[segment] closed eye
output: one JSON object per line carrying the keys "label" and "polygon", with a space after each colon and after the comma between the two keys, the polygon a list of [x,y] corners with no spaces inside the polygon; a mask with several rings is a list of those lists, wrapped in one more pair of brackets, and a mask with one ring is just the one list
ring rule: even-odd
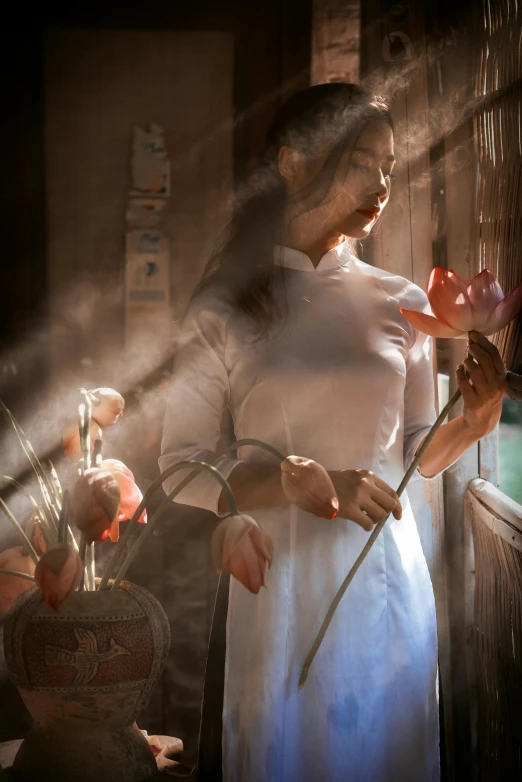
{"label": "closed eye", "polygon": [[[351,165],[354,169],[362,171],[368,171],[372,168],[369,164],[365,164],[354,162],[356,161],[351,161]],[[386,178],[392,179],[397,176],[391,172],[383,172],[383,176]]]}

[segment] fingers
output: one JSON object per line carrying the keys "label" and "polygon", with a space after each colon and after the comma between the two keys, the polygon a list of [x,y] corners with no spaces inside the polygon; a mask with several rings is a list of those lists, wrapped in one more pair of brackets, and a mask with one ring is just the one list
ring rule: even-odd
{"label": "fingers", "polygon": [[498,372],[497,371],[492,356],[486,349],[475,343],[471,343],[468,349],[469,354],[474,357],[481,368],[487,382],[492,384],[496,381]]}
{"label": "fingers", "polygon": [[366,514],[363,511],[356,507],[352,507],[348,512],[345,517],[353,521],[367,531],[372,531],[374,524],[373,520]]}
{"label": "fingers", "polygon": [[474,342],[469,345],[475,343],[482,347],[490,356],[496,371],[501,374],[504,374],[505,370],[505,366],[496,346],[491,343],[488,339],[478,332],[473,331],[469,334]]}
{"label": "fingers", "polygon": [[387,483],[372,473],[375,488],[372,493],[372,498],[376,501],[389,512],[393,512],[395,518],[400,519],[402,516],[402,506],[398,495]]}
{"label": "fingers", "polygon": [[364,512],[369,516],[374,523],[377,523],[387,518],[392,509],[388,510],[373,500],[369,498],[361,507]]}
{"label": "fingers", "polygon": [[469,405],[473,405],[476,398],[476,394],[465,373],[464,365],[461,364],[457,367],[456,374],[458,386],[461,392],[464,403]]}
{"label": "fingers", "polygon": [[466,358],[463,363],[465,368],[466,369],[475,389],[477,393],[485,393],[487,386],[486,378],[482,367],[471,358]]}
{"label": "fingers", "polygon": [[393,496],[386,492],[376,487],[375,487],[371,495],[371,499],[376,503],[388,514],[393,512],[393,514],[398,520],[402,515],[402,507],[400,501],[394,491]]}
{"label": "fingers", "polygon": [[370,470],[348,470],[330,473],[340,502],[339,516],[353,521],[368,531],[372,530],[374,524],[384,520],[392,513],[396,519],[400,519],[402,515],[402,508],[397,494],[386,482],[376,476]]}

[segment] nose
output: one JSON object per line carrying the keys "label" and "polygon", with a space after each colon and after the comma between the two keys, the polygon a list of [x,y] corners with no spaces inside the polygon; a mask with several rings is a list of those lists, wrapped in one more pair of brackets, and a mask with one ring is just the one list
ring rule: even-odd
{"label": "nose", "polygon": [[387,199],[389,196],[389,184],[387,180],[382,171],[383,170],[379,170],[378,180],[373,183],[372,182],[371,195],[376,195],[380,201]]}
{"label": "nose", "polygon": [[368,197],[378,198],[379,202],[385,201],[389,198],[390,192],[390,187],[388,178],[386,177],[381,168],[374,167],[368,172],[368,176],[366,184],[366,193]]}

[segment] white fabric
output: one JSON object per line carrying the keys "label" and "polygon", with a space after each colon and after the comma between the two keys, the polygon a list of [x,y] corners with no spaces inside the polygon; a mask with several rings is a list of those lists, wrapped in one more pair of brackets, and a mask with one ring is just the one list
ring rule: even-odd
{"label": "white fabric", "polygon": [[[265,588],[257,597],[232,580],[229,607],[224,713],[224,780],[230,782],[433,782],[439,778],[436,620],[432,587],[408,498],[403,494],[403,519],[390,519],[344,597],[312,667],[305,688],[298,693],[297,684],[302,664],[333,598],[369,535],[350,520],[323,521],[292,506],[252,513],[273,536],[276,554]],[[286,453],[311,457],[330,469],[371,469],[395,488],[435,417],[430,342],[399,314],[397,306],[427,310],[426,294],[405,279],[361,263],[344,247],[326,254],[316,270],[304,254],[281,247],[274,256],[285,268],[288,316],[276,333],[256,341],[250,321],[231,310],[217,297],[204,296],[193,302],[185,322],[166,418],[161,469],[184,458],[200,458],[216,448],[224,410],[229,407],[237,438],[260,438]],[[179,501],[216,511],[221,488],[205,475],[192,482],[179,496]],[[239,459],[250,462],[270,462],[270,455],[250,447],[239,449]],[[228,456],[220,464],[227,475],[238,462]],[[183,473],[166,482],[171,490]]]}

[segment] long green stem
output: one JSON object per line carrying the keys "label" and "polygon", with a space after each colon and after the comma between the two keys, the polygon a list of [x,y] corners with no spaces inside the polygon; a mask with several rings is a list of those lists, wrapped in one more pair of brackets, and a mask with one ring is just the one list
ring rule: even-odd
{"label": "long green stem", "polygon": [[[111,574],[119,565],[127,543],[138,523],[138,520],[145,509],[147,503],[154,492],[176,469],[177,465],[173,465],[162,473],[155,479],[146,492],[140,504],[127,525],[126,529],[120,540],[113,556],[108,562],[99,586],[100,590],[106,589]],[[224,455],[240,447],[248,445],[256,446],[270,453],[281,462],[286,458],[275,448],[257,439],[247,438],[231,443],[222,450],[208,457],[205,462],[211,466]],[[177,487],[179,491],[186,487],[198,474],[200,470],[193,470]]]}
{"label": "long green stem", "polygon": [[86,574],[86,556],[87,544],[84,538],[82,537],[79,544],[79,556],[83,565],[83,575],[82,580],[79,586],[79,591],[87,591]]}
{"label": "long green stem", "polygon": [[79,436],[81,457],[79,463],[79,468],[80,476],[84,474],[87,468],[87,464],[85,448],[84,432],[85,410],[85,405],[81,404],[78,407],[78,422]]}
{"label": "long green stem", "polygon": [[8,418],[13,427],[22,448],[39,482],[43,498],[54,518],[55,524],[58,519],[58,512],[50,500],[54,490],[53,486],[47,475],[30,442],[16,419],[4,403],[0,399],[0,408]]}
{"label": "long green stem", "polygon": [[58,543],[66,543],[67,541],[68,521],[70,505],[70,493],[66,490],[63,497],[63,502],[59,520]]}
{"label": "long green stem", "polygon": [[86,546],[85,557],[85,585],[86,591],[95,591],[95,567],[94,544],[89,542]]}
{"label": "long green stem", "polygon": [[49,459],[49,473],[52,484],[54,488],[54,494],[56,503],[59,510],[61,510],[61,500],[63,496],[63,492],[59,478],[53,463]]}
{"label": "long green stem", "polygon": [[28,574],[8,569],[0,568],[0,575],[6,575],[20,578],[34,582],[35,578]]}
{"label": "long green stem", "polygon": [[19,523],[14,516],[4,501],[0,498],[0,508],[4,513],[11,523],[16,532],[23,542],[34,562],[38,563],[39,558],[35,549]]}
{"label": "long green stem", "polygon": [[90,426],[92,411],[92,402],[91,398],[85,389],[82,389],[82,393],[84,400],[84,411],[83,426],[82,441],[84,453],[84,459],[85,469],[89,469],[91,466],[91,453],[90,430]]}
{"label": "long green stem", "polygon": [[[159,518],[171,501],[182,489],[181,485],[175,488],[160,505],[158,509],[152,517],[128,554],[115,579],[112,588],[116,589],[126,573],[142,546],[146,537],[150,535]],[[164,480],[170,475],[181,469],[189,467],[194,467],[198,472],[202,470],[208,471],[221,485],[226,494],[229,505],[231,511],[230,515],[238,515],[238,510],[233,492],[228,482],[216,468],[207,463],[191,460],[178,463],[164,472]]]}
{"label": "long green stem", "polygon": [[42,534],[47,545],[50,545],[54,542],[53,537],[53,533],[54,527],[45,516],[44,511],[39,506],[32,494],[23,486],[17,480],[6,475],[0,475],[0,480],[3,480],[11,484],[28,497],[35,510],[39,521]]}
{"label": "long green stem", "polygon": [[[91,401],[85,389],[80,389],[84,401],[78,407],[78,422],[81,457],[79,464],[80,475],[84,475],[86,470],[90,468],[90,417],[92,410]],[[83,554],[82,559],[84,566],[84,575],[80,589],[87,591],[93,591],[95,587],[95,565],[93,544],[83,541],[83,547],[80,543],[80,550]]]}
{"label": "long green stem", "polygon": [[[348,587],[379,535],[389,517],[388,516],[376,525],[363,549],[339,589],[330,606],[316,638],[306,657],[299,680],[299,690],[303,687],[306,682],[310,667],[322,642],[337,608]],[[437,431],[452,408],[461,396],[461,391],[457,389],[444,407],[421,446],[417,454],[402,480],[397,490],[399,497],[406,487],[411,477],[419,465],[426,451]]]}

